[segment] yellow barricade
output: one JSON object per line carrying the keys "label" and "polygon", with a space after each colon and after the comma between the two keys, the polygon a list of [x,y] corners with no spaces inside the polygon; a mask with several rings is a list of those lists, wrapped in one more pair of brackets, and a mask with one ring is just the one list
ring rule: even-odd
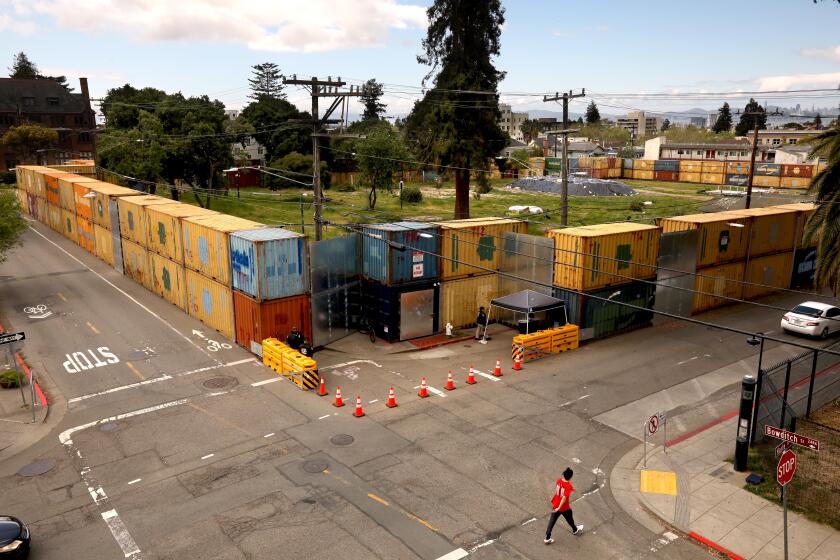
{"label": "yellow barricade", "polygon": [[262,342],[263,352],[263,364],[294,383],[303,390],[315,389],[320,383],[316,361],[292,349],[275,338],[267,338]]}
{"label": "yellow barricade", "polygon": [[552,353],[557,353],[578,348],[579,342],[579,327],[575,325],[564,325],[566,326],[543,330],[528,334],[514,336],[512,343],[512,357],[515,361],[518,356],[521,361],[528,361],[538,359]]}

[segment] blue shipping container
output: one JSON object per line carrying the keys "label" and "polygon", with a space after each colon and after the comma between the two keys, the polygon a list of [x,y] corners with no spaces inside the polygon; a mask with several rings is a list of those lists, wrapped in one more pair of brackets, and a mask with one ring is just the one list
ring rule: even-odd
{"label": "blue shipping container", "polygon": [[679,160],[656,160],[654,163],[654,171],[672,171],[679,172]]}
{"label": "blue shipping container", "polygon": [[303,294],[309,292],[309,268],[306,239],[300,234],[280,228],[262,228],[251,230],[238,231],[230,234],[230,250],[232,281],[232,287],[259,300],[270,300]]}
{"label": "blue shipping container", "polygon": [[749,175],[739,174],[726,174],[726,184],[733,186],[747,186],[749,178]]}
{"label": "blue shipping container", "polygon": [[439,226],[415,222],[394,222],[396,223],[367,225],[363,228],[362,243],[362,274],[367,278],[389,286],[406,283],[433,280],[437,279],[439,274],[438,259],[441,235]]}

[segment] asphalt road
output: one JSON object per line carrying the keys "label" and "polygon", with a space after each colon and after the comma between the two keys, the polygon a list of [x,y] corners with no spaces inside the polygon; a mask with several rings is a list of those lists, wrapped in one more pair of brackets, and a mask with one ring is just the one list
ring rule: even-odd
{"label": "asphalt road", "polygon": [[[645,513],[627,514],[613,501],[607,482],[611,466],[638,441],[632,434],[656,395],[664,395],[661,407],[674,413],[673,437],[688,433],[737,406],[737,377],[753,368],[755,351],[741,337],[685,323],[668,323],[585,346],[576,351],[528,364],[514,375],[507,359],[502,379],[479,375],[476,386],[463,385],[470,364],[486,374],[509,352],[509,340],[501,335],[485,346],[469,343],[389,356],[360,336],[355,355],[325,350],[316,356],[331,392],[341,384],[347,406],[334,408],[332,398],[301,392],[236,347],[211,351],[222,338],[39,223],[0,267],[0,307],[4,321],[27,333],[25,354],[50,387],[52,433],[20,455],[0,458],[2,509],[32,523],[34,558],[197,558],[418,559],[458,558],[460,548],[472,558],[707,558],[709,553],[681,537],[662,545],[663,528]],[[586,532],[574,538],[560,520],[552,547],[542,543],[553,482],[567,465],[575,469],[575,516]],[[707,320],[763,331],[778,329],[778,311],[739,306],[704,315]],[[671,406],[677,391],[722,370],[729,373],[689,405]],[[19,477],[18,468],[43,459],[56,465],[40,476]],[[427,400],[415,396],[422,375],[434,389]],[[441,392],[449,369],[459,384],[455,392]],[[385,407],[389,386],[395,386],[399,407]],[[366,416],[353,417],[355,395],[362,397]],[[799,298],[771,298],[785,306]]]}

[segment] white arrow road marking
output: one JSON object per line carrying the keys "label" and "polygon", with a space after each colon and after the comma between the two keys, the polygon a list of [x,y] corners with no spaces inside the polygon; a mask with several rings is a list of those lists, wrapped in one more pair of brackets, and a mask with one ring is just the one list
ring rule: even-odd
{"label": "white arrow road marking", "polygon": [[192,334],[199,337],[203,339],[205,338],[205,336],[202,331],[200,331],[193,329],[192,332]]}
{"label": "white arrow road marking", "polygon": [[501,379],[497,377],[487,373],[474,369],[474,373],[481,376],[491,380],[495,382],[497,382],[501,381]]}

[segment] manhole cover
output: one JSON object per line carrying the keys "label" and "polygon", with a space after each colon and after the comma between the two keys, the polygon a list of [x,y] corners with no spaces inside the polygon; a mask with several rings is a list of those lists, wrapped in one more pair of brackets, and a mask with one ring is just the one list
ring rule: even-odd
{"label": "manhole cover", "polygon": [[304,462],[303,466],[303,470],[308,473],[314,474],[321,473],[329,467],[329,463],[325,460],[321,459],[315,459]]}
{"label": "manhole cover", "polygon": [[137,361],[147,359],[150,355],[145,351],[133,351],[128,353],[127,358],[128,361]]}
{"label": "manhole cover", "polygon": [[25,466],[16,473],[21,476],[28,477],[41,475],[52,470],[55,466],[55,462],[48,459],[41,459]]}
{"label": "manhole cover", "polygon": [[220,376],[208,379],[202,382],[202,386],[207,389],[221,389],[233,386],[238,383],[237,379],[229,376]]}
{"label": "manhole cover", "polygon": [[100,427],[100,430],[104,432],[108,432],[116,430],[118,428],[118,424],[114,422],[107,422]]}
{"label": "manhole cover", "polygon": [[339,446],[346,446],[352,444],[354,441],[354,437],[348,434],[337,434],[330,438],[330,442],[334,445]]}

